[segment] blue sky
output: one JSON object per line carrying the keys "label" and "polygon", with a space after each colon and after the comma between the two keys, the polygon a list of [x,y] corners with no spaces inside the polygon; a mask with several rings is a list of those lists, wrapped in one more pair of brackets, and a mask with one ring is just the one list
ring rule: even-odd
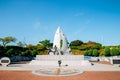
{"label": "blue sky", "polygon": [[16,38],[17,38],[18,41],[24,41],[28,44],[36,44],[40,41],[43,40],[48,39],[52,42],[54,37],[55,31],[59,25],[67,37],[68,41],[70,42],[77,39],[81,40],[84,42],[93,41],[98,42],[104,45],[120,45],[120,0],[0,0],[0,37],[12,36]]}

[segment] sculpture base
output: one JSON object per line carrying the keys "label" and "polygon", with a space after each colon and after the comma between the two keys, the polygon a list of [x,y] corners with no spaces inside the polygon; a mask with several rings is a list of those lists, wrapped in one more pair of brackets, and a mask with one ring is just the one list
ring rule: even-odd
{"label": "sculpture base", "polygon": [[79,55],[37,55],[36,58],[36,60],[32,60],[29,64],[30,65],[36,65],[49,66],[60,66],[58,64],[58,60],[61,60],[62,61],[61,66],[91,66],[91,64],[88,60],[84,60],[84,56],[82,55],[83,56]]}

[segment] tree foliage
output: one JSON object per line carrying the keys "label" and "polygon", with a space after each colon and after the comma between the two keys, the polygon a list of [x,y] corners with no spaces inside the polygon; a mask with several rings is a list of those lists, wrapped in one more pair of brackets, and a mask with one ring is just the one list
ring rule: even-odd
{"label": "tree foliage", "polygon": [[97,49],[91,50],[93,49],[84,51],[84,56],[92,56],[96,57],[99,56],[99,53]]}
{"label": "tree foliage", "polygon": [[24,56],[31,56],[31,54],[30,50],[26,50],[25,52],[24,50]]}
{"label": "tree foliage", "polygon": [[51,47],[52,42],[51,44],[49,39],[48,41],[47,39],[45,40],[39,41],[40,45],[41,44],[47,48]]}
{"label": "tree foliage", "polygon": [[88,56],[92,56],[93,52],[93,50],[91,49],[87,51],[89,52]]}
{"label": "tree foliage", "polygon": [[0,40],[3,46],[5,47],[8,43],[13,42],[17,41],[15,40],[17,39],[11,36],[7,36],[9,37],[0,38]]}
{"label": "tree foliage", "polygon": [[71,41],[70,46],[79,46],[83,44],[83,41],[79,40],[73,40],[75,41]]}
{"label": "tree foliage", "polygon": [[26,44],[20,41],[17,43],[17,46],[21,47],[25,47]]}
{"label": "tree foliage", "polygon": [[119,50],[115,48],[112,48],[110,51],[110,55],[113,56],[119,55]]}
{"label": "tree foliage", "polygon": [[46,50],[46,47],[40,44],[38,44],[37,43],[36,48],[38,51],[42,51]]}
{"label": "tree foliage", "polygon": [[109,47],[105,47],[104,51],[103,55],[104,53],[104,56],[110,56],[110,48]]}
{"label": "tree foliage", "polygon": [[[18,41],[17,46],[11,45],[12,46],[8,45],[8,44],[12,42],[14,42],[17,40],[13,37],[9,36],[8,37],[0,38],[0,43],[1,41],[0,48],[0,58],[5,56],[12,57],[16,56],[20,56],[25,57],[23,56],[30,57],[34,57],[39,54],[40,55],[47,55],[48,53],[48,48],[51,48],[53,45],[53,43],[50,43],[50,40],[46,40],[48,39],[40,41],[37,45],[29,44],[25,44],[21,42],[19,42]],[[70,45],[71,50],[73,55],[82,55],[84,54],[86,56],[96,56],[94,57],[101,56],[113,56],[120,55],[120,46],[103,46],[99,43],[91,41],[89,41],[85,43],[80,40],[75,40],[71,42]],[[62,39],[60,43],[62,44]]]}
{"label": "tree foliage", "polygon": [[26,47],[27,48],[30,50],[36,49],[35,48],[35,46],[31,44],[27,44]]}
{"label": "tree foliage", "polygon": [[86,50],[95,49],[99,50],[100,49],[102,45],[99,43],[94,42],[90,41],[81,45],[81,50]]}
{"label": "tree foliage", "polygon": [[32,53],[32,57],[35,57],[38,53],[38,51],[37,50],[33,50]]}
{"label": "tree foliage", "polygon": [[9,49],[6,53],[7,55],[11,57],[12,56],[14,56],[15,52],[14,53],[14,49],[10,48],[12,49]]}
{"label": "tree foliage", "polygon": [[84,56],[88,56],[89,54],[90,53],[86,50],[85,52],[84,50]]}
{"label": "tree foliage", "polygon": [[99,53],[97,49],[95,49],[94,48],[93,53],[92,55],[96,57],[99,56]]}

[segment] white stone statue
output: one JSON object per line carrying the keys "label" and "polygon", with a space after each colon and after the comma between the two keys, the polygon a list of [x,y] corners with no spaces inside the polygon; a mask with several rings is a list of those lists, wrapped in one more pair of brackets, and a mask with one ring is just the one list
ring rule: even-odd
{"label": "white stone statue", "polygon": [[[58,29],[56,31],[54,38],[53,45],[53,49],[50,49],[52,50],[48,53],[51,55],[53,51],[53,55],[70,55],[71,54],[71,50],[68,46],[68,42],[66,37],[62,30],[61,30],[59,26]],[[62,47],[61,44],[61,39],[62,41]]]}

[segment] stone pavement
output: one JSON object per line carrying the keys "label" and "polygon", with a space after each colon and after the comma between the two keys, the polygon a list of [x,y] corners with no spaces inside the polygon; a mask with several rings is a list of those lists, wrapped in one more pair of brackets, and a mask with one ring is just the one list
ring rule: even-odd
{"label": "stone pavement", "polygon": [[[94,65],[90,66],[64,66],[67,67],[71,67],[80,69],[84,71],[120,71],[120,69],[119,65],[110,65],[102,64],[94,63]],[[0,66],[0,70],[18,70],[27,71],[31,71],[35,69],[42,68],[55,67],[59,67],[57,66],[48,65],[50,66],[35,65],[23,64],[11,64],[9,65],[7,66],[9,67],[4,67]]]}

